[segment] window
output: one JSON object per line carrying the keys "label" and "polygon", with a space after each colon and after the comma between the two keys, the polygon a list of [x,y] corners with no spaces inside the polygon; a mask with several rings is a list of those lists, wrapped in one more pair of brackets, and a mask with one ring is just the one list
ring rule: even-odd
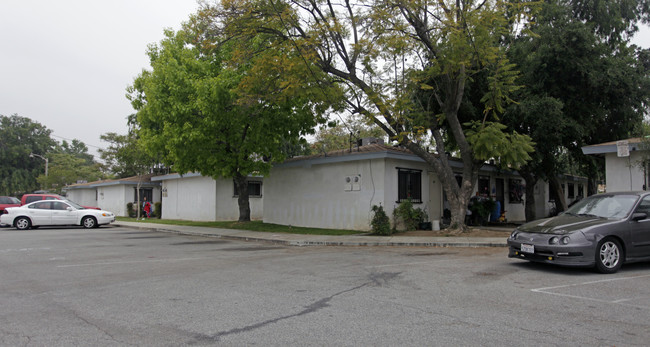
{"label": "window", "polygon": [[[152,202],[153,200],[153,193],[152,188],[141,188],[140,191],[140,202],[144,201],[144,197],[146,197],[148,202]],[[133,201],[138,201],[137,197],[137,188],[134,188],[134,197]]]}
{"label": "window", "polygon": [[479,176],[478,179],[478,191],[477,191],[479,195],[485,197],[489,197],[490,193],[490,177],[488,176]]}
{"label": "window", "polygon": [[581,184],[579,184],[578,187],[578,198],[584,198],[584,186]]}
{"label": "window", "polygon": [[51,209],[56,210],[66,210],[68,207],[68,205],[62,202],[56,201],[58,202],[52,202]]}
{"label": "window", "polygon": [[[249,197],[262,197],[262,182],[260,181],[249,181],[247,182],[248,186],[248,189]],[[239,193],[238,188],[233,182],[234,190],[234,196],[239,196]]]}
{"label": "window", "polygon": [[522,184],[522,180],[520,179],[509,179],[509,202],[512,203],[521,203],[523,200],[523,196],[525,187]]}
{"label": "window", "polygon": [[569,198],[571,199],[575,197],[574,184],[572,183],[567,183],[568,197]]}
{"label": "window", "polygon": [[398,168],[398,202],[406,201],[409,199],[415,203],[422,203],[421,188],[421,170],[406,169]]}

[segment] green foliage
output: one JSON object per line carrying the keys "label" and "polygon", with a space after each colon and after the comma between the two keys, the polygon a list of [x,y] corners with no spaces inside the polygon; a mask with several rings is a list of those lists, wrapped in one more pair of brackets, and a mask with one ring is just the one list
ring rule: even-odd
{"label": "green foliage", "polygon": [[[224,45],[235,43],[231,57],[246,57],[235,63],[253,63],[252,76],[267,76],[255,79],[266,83],[244,84],[251,87],[273,84],[276,68],[288,66],[292,68],[285,86],[292,96],[305,96],[339,100],[339,91],[343,90],[347,107],[354,113],[363,115],[367,122],[379,126],[389,137],[410,149],[428,163],[441,179],[446,194],[454,204],[452,219],[458,224],[463,224],[465,207],[475,183],[469,181],[480,167],[480,158],[502,157],[504,162],[511,161],[519,164],[527,159],[531,142],[526,138],[497,127],[490,127],[490,132],[503,131],[499,137],[521,147],[513,153],[508,152],[512,147],[502,147],[498,153],[491,153],[491,147],[482,146],[479,158],[465,136],[467,122],[480,121],[484,126],[489,121],[497,122],[499,113],[513,100],[512,95],[519,90],[516,69],[506,56],[503,40],[515,31],[516,24],[526,22],[534,11],[535,2],[426,0],[422,1],[373,1],[369,2],[299,1],[227,1],[214,6],[205,6],[197,17],[207,19],[207,25],[219,27],[226,36],[214,40]],[[259,50],[264,58],[258,65],[257,55],[235,44],[244,36],[268,38],[262,42],[275,51]],[[451,152],[460,157],[465,168],[463,174],[465,180],[460,189],[450,173],[453,169],[444,157]],[[299,85],[314,80],[321,91],[317,92]],[[465,95],[472,82],[476,83],[471,99]],[[463,113],[462,103],[479,112]],[[341,89],[329,88],[334,82],[345,87]],[[230,59],[223,54],[219,58]]]}
{"label": "green foliage", "polygon": [[534,145],[529,135],[522,135],[516,132],[508,133],[504,131],[508,126],[500,123],[490,122],[484,123],[476,122],[466,123],[467,128],[466,132],[467,140],[472,147],[476,159],[487,161],[493,158],[497,159],[502,168],[518,168],[530,160],[531,158],[529,154],[534,151]]}
{"label": "green foliage", "polygon": [[109,143],[107,148],[99,150],[100,156],[107,164],[107,166],[111,173],[121,178],[136,176],[148,173],[149,169],[157,163],[153,156],[143,146],[143,144],[138,141],[137,136],[133,131],[129,131],[126,135],[121,135],[111,132],[99,136],[101,140]]}
{"label": "green foliage", "polygon": [[54,192],[60,193],[62,188],[68,185],[76,183],[80,181],[85,181],[89,182],[98,180],[105,177],[101,170],[101,166],[93,161],[88,162],[87,157],[81,157],[66,153],[53,153],[48,156],[49,164],[48,177],[43,174],[39,175],[37,179],[41,186],[45,189]]}
{"label": "green foliage", "polygon": [[45,161],[38,158],[30,158],[28,154],[33,153],[45,156],[55,148],[56,142],[50,138],[51,131],[41,124],[30,119],[16,115],[8,116],[0,115],[0,195],[19,195],[25,192],[30,192],[39,188],[37,177],[45,171]]}
{"label": "green foliage", "polygon": [[[137,111],[138,147],[151,155],[162,154],[161,161],[180,173],[195,172],[215,178],[242,178],[252,173],[264,175],[269,172],[272,163],[262,158],[283,161],[289,148],[300,143],[302,136],[311,133],[331,104],[322,97],[323,89],[308,82],[312,79],[310,67],[298,63],[303,57],[286,52],[286,42],[279,41],[273,36],[239,32],[243,36],[227,40],[211,31],[205,32],[213,25],[220,27],[221,23],[211,22],[199,13],[179,32],[166,31],[166,37],[159,44],[150,46],[148,53],[152,69],[139,75],[129,90],[129,98]],[[241,204],[248,205],[247,195],[243,194],[239,199],[240,211],[247,211]],[[241,215],[239,219],[248,220],[250,215]]]}
{"label": "green foliage", "polygon": [[127,215],[132,218],[135,218],[136,216],[136,212],[134,208],[134,204],[132,202],[128,202],[130,203],[127,203]]}
{"label": "green foliage", "polygon": [[509,107],[502,118],[505,124],[522,134],[530,136],[535,143],[536,150],[531,161],[522,169],[533,174],[534,179],[550,179],[564,173],[583,175],[592,178],[598,177],[598,162],[592,157],[584,155],[581,150],[582,146],[628,138],[641,121],[650,101],[650,65],[644,65],[644,50],[637,50],[629,44],[629,34],[635,31],[638,22],[648,18],[650,10],[649,2],[632,0],[586,1],[571,0],[567,1],[547,1],[533,20],[526,24],[526,29],[535,33],[534,37],[516,37],[509,41],[509,59],[518,65],[522,73],[520,81],[526,86],[517,91],[514,97],[519,103]]}
{"label": "green foliage", "polygon": [[373,205],[372,209],[373,217],[371,221],[371,230],[373,234],[380,235],[389,235],[393,233],[390,226],[390,221],[382,206]]}
{"label": "green foliage", "polygon": [[155,202],[154,205],[153,214],[152,212],[152,217],[159,218],[161,218],[162,214],[162,203],[160,202]]}
{"label": "green foliage", "polygon": [[485,198],[483,199],[478,199],[474,200],[470,203],[469,208],[472,213],[473,219],[476,224],[482,224],[487,220],[489,216],[494,210],[496,206],[496,202],[491,199]]}
{"label": "green foliage", "polygon": [[401,221],[404,225],[407,231],[414,230],[418,229],[419,225],[427,220],[428,218],[427,212],[420,208],[414,208],[412,203],[410,199],[400,203],[398,207],[393,210],[393,215],[395,222],[395,227]]}
{"label": "green foliage", "polygon": [[323,150],[328,151],[346,149],[350,148],[352,140],[352,146],[356,146],[356,140],[369,137],[380,138],[385,138],[385,132],[380,128],[375,125],[368,124],[363,118],[353,116],[343,121],[333,121],[321,126],[316,134],[314,143],[310,146],[312,154],[322,153]]}

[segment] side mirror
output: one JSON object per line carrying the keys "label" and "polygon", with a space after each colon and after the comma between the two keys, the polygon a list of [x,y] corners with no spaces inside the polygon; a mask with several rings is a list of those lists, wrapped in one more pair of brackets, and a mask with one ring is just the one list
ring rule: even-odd
{"label": "side mirror", "polygon": [[633,213],[632,218],[633,221],[637,221],[647,219],[647,213],[643,213],[637,212],[638,213]]}
{"label": "side mirror", "polygon": [[68,211],[72,211],[75,210],[71,207],[69,206],[65,209]]}

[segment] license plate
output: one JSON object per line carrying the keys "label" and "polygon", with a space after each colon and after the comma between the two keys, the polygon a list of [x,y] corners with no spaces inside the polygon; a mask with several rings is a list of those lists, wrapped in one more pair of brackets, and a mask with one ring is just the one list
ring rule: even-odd
{"label": "license plate", "polygon": [[521,245],[521,251],[527,253],[534,253],[534,245],[522,244]]}

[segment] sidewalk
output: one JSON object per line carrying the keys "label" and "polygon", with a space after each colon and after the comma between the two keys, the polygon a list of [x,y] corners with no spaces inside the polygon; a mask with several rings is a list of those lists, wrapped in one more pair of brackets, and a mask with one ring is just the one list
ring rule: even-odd
{"label": "sidewalk", "polygon": [[201,236],[237,240],[264,242],[295,246],[409,246],[432,247],[507,247],[506,238],[482,237],[432,237],[410,236],[380,236],[358,235],[337,236],[258,232],[252,231],[204,227],[185,226],[161,224],[116,221],[111,225],[175,233],[186,235]]}

